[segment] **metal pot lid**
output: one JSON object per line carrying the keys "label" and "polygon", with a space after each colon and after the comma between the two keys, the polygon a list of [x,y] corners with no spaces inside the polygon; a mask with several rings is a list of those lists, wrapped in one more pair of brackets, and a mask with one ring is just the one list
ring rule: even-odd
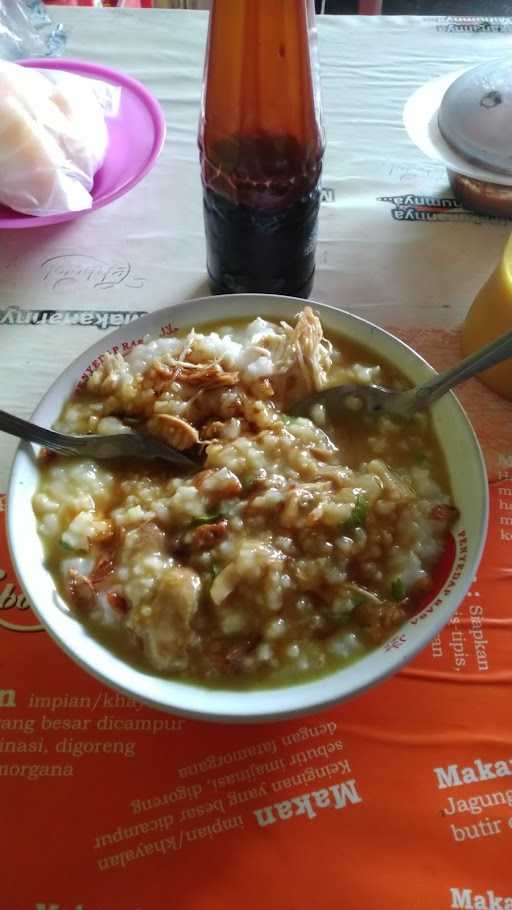
{"label": "metal pot lid", "polygon": [[438,128],[443,138],[457,154],[476,165],[512,177],[512,57],[483,64],[466,71],[449,86],[444,95],[438,111]]}

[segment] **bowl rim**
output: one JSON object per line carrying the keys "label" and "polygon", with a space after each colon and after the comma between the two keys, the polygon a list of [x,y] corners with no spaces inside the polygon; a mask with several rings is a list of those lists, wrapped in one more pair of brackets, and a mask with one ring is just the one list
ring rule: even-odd
{"label": "bowl rim", "polygon": [[[414,639],[388,655],[387,665],[372,673],[371,666],[383,651],[382,645],[340,670],[306,682],[285,686],[240,690],[209,688],[165,678],[132,667],[91,636],[58,597],[50,574],[43,564],[41,542],[38,537],[30,501],[35,487],[31,483],[29,495],[22,476],[29,470],[33,480],[38,476],[32,452],[39,447],[20,442],[11,466],[6,498],[7,536],[12,563],[21,587],[39,620],[64,652],[98,681],[152,707],[186,717],[220,722],[243,723],[276,721],[325,709],[364,692],[394,674],[428,644],[446,624],[465,596],[474,579],[486,540],[489,495],[485,465],[476,434],[463,408],[451,392],[443,400],[463,430],[471,449],[470,464],[479,477],[479,533],[473,545],[473,553],[449,596],[425,623],[415,627]],[[38,416],[56,400],[55,417],[88,363],[115,344],[135,339],[149,333],[154,337],[159,327],[183,315],[182,328],[202,325],[230,318],[252,319],[261,314],[267,318],[288,318],[307,303],[318,310],[326,329],[350,336],[349,327],[366,334],[365,340],[354,339],[379,356],[395,362],[373,346],[375,336],[402,355],[397,367],[403,372],[421,372],[426,380],[436,372],[417,352],[390,332],[354,314],[317,301],[257,293],[195,298],[153,311],[103,337],[84,351],[61,371],[39,402],[31,418],[37,422]],[[53,595],[50,603],[42,603],[36,588],[33,547],[28,548],[16,511],[27,496],[35,536],[33,540],[39,551],[37,567],[41,574],[50,579]],[[205,309],[204,316],[187,316],[188,311]],[[69,388],[64,395],[60,394],[60,386]],[[102,665],[101,657],[106,659],[107,669]],[[446,457],[443,440],[439,440]]]}

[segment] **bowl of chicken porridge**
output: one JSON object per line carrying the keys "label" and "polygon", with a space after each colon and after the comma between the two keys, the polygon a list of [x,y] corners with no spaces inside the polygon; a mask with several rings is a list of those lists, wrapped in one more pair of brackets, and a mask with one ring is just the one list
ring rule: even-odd
{"label": "bowl of chicken porridge", "polygon": [[33,421],[72,434],[142,432],[189,454],[198,466],[192,471],[177,471],[164,462],[67,458],[21,443],[13,464],[8,497],[8,533],[12,557],[23,589],[46,628],[75,661],[104,682],[161,709],[216,720],[269,720],[311,711],[348,698],[396,672],[436,635],[462,600],[474,576],[486,534],[487,480],[478,443],[462,408],[451,394],[407,422],[391,416],[370,416],[349,408],[334,414],[317,404],[307,416],[294,417],[293,403],[331,385],[376,383],[400,389],[427,379],[433,371],[415,352],[385,331],[339,309],[266,295],[237,295],[191,301],[149,314],[97,343],[62,373],[33,414]]}

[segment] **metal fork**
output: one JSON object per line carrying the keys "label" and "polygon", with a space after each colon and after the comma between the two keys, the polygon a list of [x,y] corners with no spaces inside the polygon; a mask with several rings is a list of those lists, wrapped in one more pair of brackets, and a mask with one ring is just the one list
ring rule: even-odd
{"label": "metal fork", "polygon": [[411,417],[414,413],[431,405],[447,392],[458,384],[512,356],[512,332],[511,330],[461,361],[452,368],[435,376],[425,383],[405,391],[397,391],[377,385],[354,384],[337,386],[319,391],[297,402],[289,409],[289,413],[296,416],[309,416],[312,407],[317,404],[324,404],[328,410],[335,410],[341,407],[350,410],[377,415],[387,413],[406,418]]}

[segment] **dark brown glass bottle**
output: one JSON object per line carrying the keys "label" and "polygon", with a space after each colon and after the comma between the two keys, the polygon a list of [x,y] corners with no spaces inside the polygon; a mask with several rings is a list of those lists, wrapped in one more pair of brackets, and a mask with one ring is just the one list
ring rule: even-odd
{"label": "dark brown glass bottle", "polygon": [[308,297],[313,283],[317,225],[320,196],[320,179],[324,146],[312,40],[314,9],[310,0],[213,0],[210,17],[199,140],[203,191],[208,273],[213,293],[258,292]]}

